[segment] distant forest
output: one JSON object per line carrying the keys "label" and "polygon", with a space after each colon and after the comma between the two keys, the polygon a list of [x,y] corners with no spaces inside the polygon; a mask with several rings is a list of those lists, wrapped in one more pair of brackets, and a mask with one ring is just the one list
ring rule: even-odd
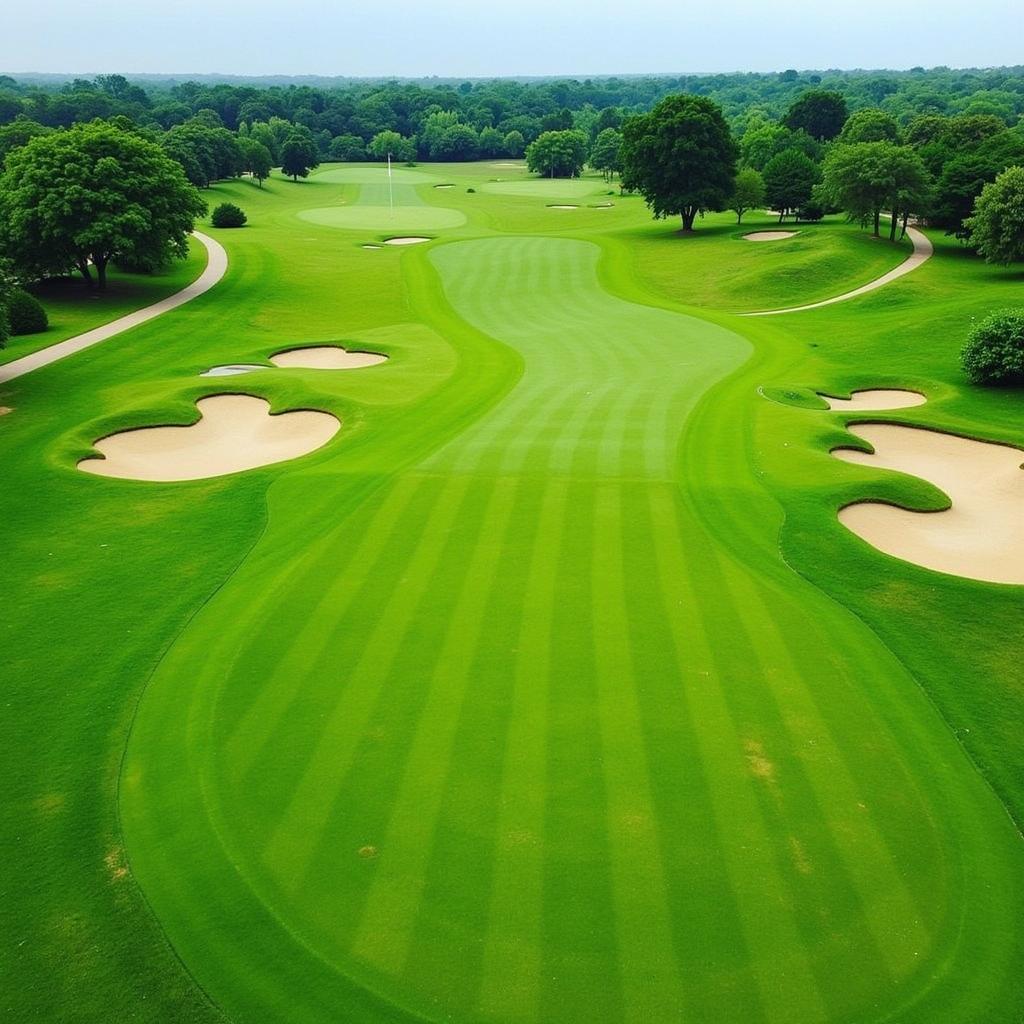
{"label": "distant forest", "polygon": [[562,79],[368,81],[347,79],[317,79],[269,84],[273,79],[205,79],[176,82],[160,76],[101,75],[91,80],[39,75],[0,76],[0,125],[22,115],[43,125],[55,127],[123,114],[139,125],[165,130],[184,123],[202,110],[215,111],[224,127],[235,132],[241,124],[280,118],[310,129],[325,157],[334,138],[353,137],[368,143],[381,131],[394,131],[409,139],[418,135],[431,111],[456,112],[459,121],[479,133],[490,127],[503,135],[517,130],[528,144],[544,131],[575,127],[589,132],[605,108],[625,114],[646,111],[667,94],[680,92],[708,96],[721,106],[735,134],[740,138],[748,124],[779,120],[803,91],[813,87],[841,93],[849,111],[877,106],[905,126],[917,114],[989,114],[1013,126],[1024,111],[1024,66],[993,69],[914,68],[909,71],[831,71]]}

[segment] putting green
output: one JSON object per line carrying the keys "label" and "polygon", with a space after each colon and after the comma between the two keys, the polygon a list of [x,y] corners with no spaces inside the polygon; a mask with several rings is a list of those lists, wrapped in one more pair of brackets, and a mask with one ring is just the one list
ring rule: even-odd
{"label": "putting green", "polygon": [[[379,184],[388,180],[388,172],[386,167],[373,167],[362,165],[350,167],[339,167],[324,169],[315,174],[314,181],[325,183],[360,184]],[[439,181],[436,175],[393,165],[391,172],[391,179],[394,184],[416,185],[433,183]]]}
{"label": "putting green", "polygon": [[549,197],[583,197],[607,190],[606,184],[592,179],[583,180],[575,179],[527,179],[525,180],[495,181],[486,182],[479,186],[480,191],[499,195]]}
{"label": "putting green", "polygon": [[393,210],[388,206],[364,205],[352,205],[307,209],[299,212],[298,216],[303,220],[320,225],[345,229],[399,232],[437,230],[461,226],[466,223],[466,215],[458,210],[423,205],[419,206],[396,206]]}

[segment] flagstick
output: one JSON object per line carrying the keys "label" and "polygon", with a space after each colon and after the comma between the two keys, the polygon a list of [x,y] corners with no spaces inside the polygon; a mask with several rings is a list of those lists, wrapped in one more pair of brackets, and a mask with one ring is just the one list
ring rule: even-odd
{"label": "flagstick", "polygon": [[390,215],[393,219],[393,212],[394,208],[393,197],[392,172],[391,163],[391,155],[389,151],[387,158],[388,168],[389,198],[389,205]]}

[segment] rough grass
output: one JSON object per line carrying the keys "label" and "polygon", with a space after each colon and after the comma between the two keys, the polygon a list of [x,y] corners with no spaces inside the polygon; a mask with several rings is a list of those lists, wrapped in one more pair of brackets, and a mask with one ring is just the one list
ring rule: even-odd
{"label": "rough grass", "polygon": [[[925,508],[941,500],[929,487],[829,458],[845,416],[768,401],[757,392],[901,386],[925,391],[928,405],[878,417],[947,427],[1020,443],[1019,395],[965,388],[954,355],[971,317],[1002,304],[1020,277],[970,261],[947,244],[916,274],[856,302],[762,322],[685,309],[710,289],[698,267],[728,266],[733,249],[765,252],[722,229],[671,240],[634,199],[556,219],[538,198],[408,185],[423,204],[463,209],[468,221],[427,246],[365,253],[360,232],[303,223],[295,214],[345,198],[379,206],[380,177],[366,168],[329,169],[307,181],[217,187],[251,215],[246,231],[223,235],[233,265],[216,289],[158,321],[0,389],[6,482],[0,501],[8,538],[1,763],[7,785],[0,848],[12,885],[0,909],[11,955],[0,961],[5,1007],[17,1019],[215,1021],[219,1008],[236,1021],[657,1021],[661,1020],[1007,1022],[1020,1019],[1024,852],[1005,808],[1024,813],[1024,787],[1014,772],[1024,711],[1014,589],[946,578],[882,556],[840,527],[834,510],[852,497],[896,496]],[[211,481],[164,486],[89,478],[72,468],[96,436],[137,423],[188,419],[195,397],[225,390],[263,395],[277,408],[327,408],[344,421],[338,441],[294,464]],[[746,296],[759,306],[814,299],[863,283],[902,258],[842,226],[822,225],[816,245],[836,232],[853,263],[841,285],[807,266],[782,289],[784,262],[747,266]],[[256,360],[290,345],[334,342],[391,356],[371,373],[268,370],[249,379],[199,379],[208,365]],[[481,188],[492,168],[431,168],[444,180]]]}

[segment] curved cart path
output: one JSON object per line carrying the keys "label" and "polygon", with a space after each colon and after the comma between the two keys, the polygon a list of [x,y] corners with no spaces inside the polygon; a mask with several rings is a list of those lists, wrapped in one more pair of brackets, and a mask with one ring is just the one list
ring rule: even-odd
{"label": "curved cart path", "polygon": [[920,230],[908,227],[907,232],[913,243],[913,252],[906,260],[892,270],[872,281],[851,291],[820,301],[794,307],[745,313],[739,315],[750,317],[770,316],[814,309],[845,301],[873,291],[913,271],[931,257],[933,253],[932,243]]}
{"label": "curved cart path", "polygon": [[188,302],[209,290],[221,280],[228,267],[227,253],[219,242],[199,232],[192,234],[205,248],[209,257],[206,268],[196,280],[171,296],[89,331],[45,348],[0,366],[0,383],[12,380],[97,344]]}

